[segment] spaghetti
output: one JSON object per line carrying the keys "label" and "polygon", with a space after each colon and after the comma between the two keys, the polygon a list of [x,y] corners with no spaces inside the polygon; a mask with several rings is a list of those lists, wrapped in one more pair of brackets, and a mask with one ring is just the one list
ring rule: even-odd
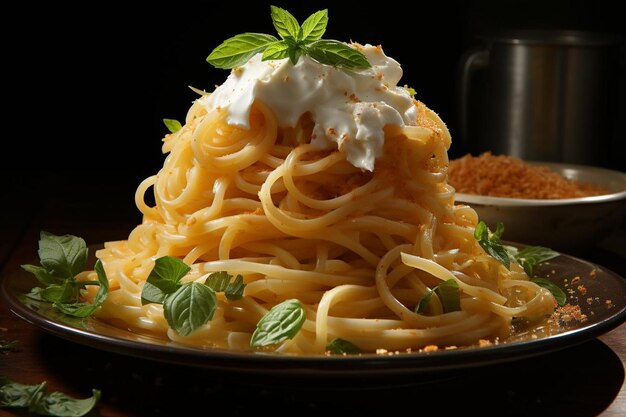
{"label": "spaghetti", "polygon": [[[552,313],[556,303],[549,291],[530,281],[522,268],[514,262],[508,270],[484,251],[473,237],[478,215],[471,207],[455,204],[455,191],[447,182],[449,131],[439,117],[422,103],[401,92],[410,104],[410,124],[401,121],[385,124],[372,171],[349,160],[345,148],[358,137],[348,137],[334,148],[313,143],[323,116],[320,111],[305,111],[292,126],[286,125],[276,109],[257,97],[249,104],[246,127],[232,122],[228,108],[208,105],[211,96],[201,98],[191,106],[182,129],[165,137],[162,151],[169,153],[161,170],[138,185],[135,201],[144,218],[125,241],[109,242],[96,254],[105,267],[110,286],[109,297],[95,315],[112,323],[141,332],[162,336],[185,345],[250,351],[250,339],[258,322],[273,306],[290,299],[300,300],[307,318],[295,337],[265,349],[288,353],[323,354],[329,341],[338,338],[350,341],[364,352],[417,349],[429,345],[448,346],[471,345],[483,339],[506,337],[513,317],[539,319]],[[192,268],[182,282],[201,281],[210,273],[220,271],[242,275],[246,284],[243,298],[231,302],[218,293],[218,307],[211,321],[185,337],[168,327],[161,304],[141,304],[141,290],[157,258],[165,255],[180,258]],[[444,312],[440,298],[431,290],[446,280],[456,281],[461,294],[459,311]],[[428,312],[415,313],[415,306],[429,293]],[[151,191],[157,204],[148,207],[143,197]],[[369,59],[381,48],[362,47]],[[375,65],[361,74],[377,76]],[[398,92],[402,88],[388,82],[386,87]],[[89,287],[87,296],[94,298],[95,290]],[[295,72],[299,68],[284,60]],[[324,71],[339,71],[328,66]]]}

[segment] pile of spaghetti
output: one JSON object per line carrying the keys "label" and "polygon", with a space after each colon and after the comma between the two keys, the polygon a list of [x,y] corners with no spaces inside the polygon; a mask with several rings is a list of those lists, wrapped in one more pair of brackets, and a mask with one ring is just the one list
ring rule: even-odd
{"label": "pile of spaghetti", "polygon": [[[233,71],[225,85],[255,75],[254,66],[266,65],[274,78],[263,78],[267,86],[276,80],[286,83],[312,68],[323,72],[320,89],[342,79],[344,104],[335,108],[332,99],[309,107],[291,123],[285,121],[285,110],[255,89],[244,112],[247,123],[236,122],[234,89],[221,87],[194,102],[181,129],[165,137],[163,149],[168,155],[161,170],[138,186],[136,203],[144,219],[124,241],[109,242],[97,254],[107,272],[110,294],[96,314],[99,318],[138,332],[165,337],[185,345],[250,351],[250,338],[261,318],[273,307],[287,300],[298,300],[307,316],[296,335],[264,349],[281,352],[323,354],[332,339],[346,340],[364,352],[419,349],[428,346],[463,346],[507,336],[513,316],[537,320],[551,314],[556,304],[550,292],[530,281],[522,268],[513,262],[509,270],[482,249],[473,236],[478,220],[473,208],[455,204],[454,190],[447,182],[449,131],[437,115],[396,84],[402,74],[397,63],[384,55],[380,47],[351,45],[366,55],[372,66],[347,73],[302,56],[296,66],[287,59],[261,62],[260,57]],[[245,286],[242,298],[230,300],[217,292],[217,308],[211,320],[184,337],[169,326],[160,303],[142,304],[141,291],[158,257],[173,256],[192,267],[180,282],[204,282],[208,274],[220,271],[242,276]],[[328,117],[351,109],[355,121],[366,127],[365,110],[394,106],[371,98],[380,92],[368,84],[370,79],[402,98],[407,107],[400,119],[383,125],[375,139],[341,134],[341,125],[329,126]],[[434,289],[449,279],[457,284],[460,295],[459,305],[450,312]],[[153,192],[156,204],[148,207],[143,196]],[[361,149],[364,160],[355,157],[355,149]],[[368,152],[367,145],[376,141],[378,145]]]}

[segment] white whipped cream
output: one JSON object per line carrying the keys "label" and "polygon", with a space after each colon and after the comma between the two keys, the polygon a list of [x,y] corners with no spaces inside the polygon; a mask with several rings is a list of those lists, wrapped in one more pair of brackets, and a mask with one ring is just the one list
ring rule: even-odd
{"label": "white whipped cream", "polygon": [[355,166],[373,172],[376,157],[382,156],[384,141],[383,128],[387,125],[416,125],[417,110],[407,90],[397,85],[402,75],[402,70],[398,62],[384,54],[380,47],[367,45],[360,48],[371,64],[371,68],[347,72],[317,62],[307,56],[302,56],[296,65],[292,65],[288,59],[261,62],[261,54],[257,54],[244,65],[233,70],[225,82],[212,93],[198,100],[209,110],[219,108],[228,110],[227,123],[249,129],[249,112],[254,100],[258,99],[273,110],[281,127],[294,127],[303,113],[310,112],[314,125],[311,143],[322,149],[337,148],[346,154],[347,160]]}

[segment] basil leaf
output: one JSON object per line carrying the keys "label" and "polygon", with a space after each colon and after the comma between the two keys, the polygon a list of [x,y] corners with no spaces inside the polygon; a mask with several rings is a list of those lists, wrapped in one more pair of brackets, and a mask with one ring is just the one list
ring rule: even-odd
{"label": "basil leaf", "polygon": [[62,303],[54,303],[53,306],[60,311],[65,314],[75,317],[83,318],[88,316],[95,311],[94,305],[89,303],[84,302],[68,303]]}
{"label": "basil leaf", "polygon": [[474,237],[478,242],[488,239],[489,233],[488,227],[484,221],[479,221],[475,228]]}
{"label": "basil leaf", "polygon": [[295,299],[289,299],[275,306],[261,318],[257,325],[250,342],[251,347],[255,347],[266,346],[279,343],[285,340],[293,338],[298,332],[306,320],[306,314],[299,300]]}
{"label": "basil leaf", "polygon": [[307,42],[314,41],[320,39],[325,32],[327,26],[328,20],[328,10],[324,9],[316,12],[307,18],[303,23],[299,34],[297,39]]}
{"label": "basil leaf", "polygon": [[537,277],[535,277],[530,280],[533,282],[544,288],[548,289],[552,294],[559,305],[562,306],[566,304],[567,298],[565,292],[559,287],[548,279]]}
{"label": "basil leaf", "polygon": [[109,286],[108,279],[101,261],[100,259],[96,263],[94,268],[98,276],[99,288],[93,303],[75,303],[71,304],[56,302],[52,305],[63,313],[76,317],[83,318],[92,314],[97,308],[101,306],[108,296]]}
{"label": "basil leaf", "polygon": [[290,47],[287,52],[291,63],[294,65],[296,65],[299,59],[304,52],[302,48],[298,47]]}
{"label": "basil leaf", "polygon": [[351,342],[340,338],[336,338],[331,341],[327,345],[325,350],[333,354],[356,354],[361,353],[361,350],[355,345]]}
{"label": "basil leaf", "polygon": [[432,297],[433,293],[437,294],[442,306],[444,313],[460,310],[460,290],[457,282],[453,279],[446,280],[438,285],[432,290],[429,289],[427,293],[421,298],[415,308],[415,313],[419,314],[425,312],[429,302]]}
{"label": "basil leaf", "polygon": [[103,304],[106,299],[108,295],[109,287],[109,282],[101,260],[97,260],[95,264],[94,269],[96,271],[100,287],[98,291],[94,300],[94,303],[97,307]]}
{"label": "basil leaf", "polygon": [[24,270],[33,274],[34,274],[38,281],[45,285],[62,284],[64,280],[62,278],[56,277],[52,275],[44,268],[40,266],[30,265],[31,264],[20,265]]}
{"label": "basil leaf", "polygon": [[521,258],[523,259],[518,259],[517,261],[522,267],[527,275],[531,278],[534,276],[534,268],[535,264],[533,260],[527,259],[525,259]]}
{"label": "basil leaf", "polygon": [[164,315],[170,327],[178,332],[181,336],[187,336],[195,330],[206,323],[211,320],[217,307],[217,300],[214,291],[207,286],[196,282],[184,283],[176,292],[167,296],[163,304],[164,308]]}
{"label": "basil leaf", "polygon": [[43,415],[65,417],[82,417],[89,413],[95,406],[99,400],[101,394],[99,390],[93,389],[92,392],[92,397],[84,399],[75,399],[60,392],[54,392],[48,396],[44,396],[41,400],[37,402],[35,407],[30,409],[34,412]]}
{"label": "basil leaf", "polygon": [[443,309],[444,313],[460,310],[460,292],[458,284],[454,279],[449,279],[439,284],[434,290],[434,291],[438,296],[441,302]]}
{"label": "basil leaf", "polygon": [[40,290],[39,295],[43,300],[54,303],[61,303],[76,302],[78,298],[78,288],[75,284],[73,280],[68,280],[59,285],[55,284],[50,285]]}
{"label": "basil leaf", "polygon": [[226,69],[230,69],[244,64],[254,55],[262,51],[270,44],[279,41],[275,37],[267,34],[251,33],[248,32],[231,37],[215,48],[207,58],[208,62],[217,68]]}
{"label": "basil leaf", "polygon": [[529,259],[531,258],[535,260],[536,264],[538,264],[554,258],[560,255],[559,253],[551,249],[539,246],[529,246],[517,252],[516,258],[525,258]]}
{"label": "basil leaf", "polygon": [[142,305],[145,305],[151,303],[163,304],[164,299],[168,294],[173,292],[180,287],[180,284],[173,286],[174,291],[170,292],[166,292],[162,290],[158,287],[147,281],[146,281],[142,289],[141,295],[141,299]]}
{"label": "basil leaf", "polygon": [[419,314],[425,312],[426,309],[432,297],[433,291],[429,289],[428,289],[427,293],[422,296],[422,297],[417,304],[415,308],[415,313]]}
{"label": "basil leaf", "polygon": [[480,221],[476,227],[474,235],[475,238],[483,249],[490,255],[501,263],[508,269],[510,268],[510,258],[506,249],[499,240],[504,231],[504,227],[502,223],[498,223],[496,231],[492,234],[484,222]]}
{"label": "basil leaf", "polygon": [[268,46],[263,53],[262,57],[262,61],[271,60],[281,59],[289,57],[289,50],[290,46],[287,42],[283,41],[279,41],[274,43],[273,43]]}
{"label": "basil leaf", "polygon": [[100,391],[93,389],[93,397],[77,400],[59,392],[54,392],[49,395],[45,395],[44,390],[46,385],[45,381],[40,384],[32,385],[23,384],[11,381],[5,378],[0,378],[0,407],[27,408],[29,412],[41,415],[61,417],[82,417],[89,413],[96,405],[100,397]]}
{"label": "basil leaf", "polygon": [[181,260],[177,258],[169,256],[165,256],[155,260],[155,264],[146,281],[142,290],[141,297],[142,305],[150,303],[157,303],[162,304],[166,296],[178,290],[181,285],[179,282],[181,278],[185,276],[191,268]]}
{"label": "basil leaf", "polygon": [[182,127],[181,123],[177,120],[164,118],[163,122],[168,129],[171,133],[175,133],[179,131]]}
{"label": "basil leaf", "polygon": [[229,300],[234,301],[242,298],[244,290],[246,284],[243,283],[243,279],[242,275],[237,275],[234,281],[229,283],[225,290],[224,290],[226,298]]}
{"label": "basil leaf", "polygon": [[560,255],[559,253],[547,248],[539,246],[531,246],[518,251],[514,256],[514,259],[522,266],[529,277],[534,277],[534,267],[538,264],[554,258]]}
{"label": "basil leaf", "polygon": [[13,382],[3,377],[0,380],[0,407],[12,407],[25,408],[30,406],[32,400],[37,398],[42,391],[44,390],[46,383],[45,381],[40,384],[34,385],[29,385]]}
{"label": "basil leaf", "polygon": [[271,5],[271,15],[274,26],[277,32],[281,37],[283,39],[290,37],[297,40],[300,30],[300,26],[298,22],[293,15],[284,9]]}
{"label": "basil leaf", "polygon": [[206,285],[214,291],[217,292],[221,292],[225,291],[230,282],[232,275],[230,275],[224,271],[214,272],[209,275],[205,281],[205,285]]}
{"label": "basil leaf", "polygon": [[41,293],[44,289],[40,287],[35,287],[31,289],[29,293],[25,294],[25,296],[31,299],[39,301],[46,301],[42,298]]}
{"label": "basil leaf", "polygon": [[39,248],[38,252],[41,264],[50,275],[60,278],[72,278],[80,272],[84,270],[86,262],[88,251],[85,241],[81,238],[70,235],[58,236],[42,231],[40,235]]}
{"label": "basil leaf", "polygon": [[231,280],[233,276],[224,271],[211,273],[206,279],[205,284],[215,292],[224,292],[227,299],[233,301],[242,298],[245,285],[243,282],[243,277],[239,274],[232,283]]}
{"label": "basil leaf", "polygon": [[333,40],[318,40],[306,45],[305,49],[306,53],[319,62],[323,64],[330,65],[336,67],[351,69],[360,68],[369,68],[371,66],[366,57],[359,51],[341,42]]}

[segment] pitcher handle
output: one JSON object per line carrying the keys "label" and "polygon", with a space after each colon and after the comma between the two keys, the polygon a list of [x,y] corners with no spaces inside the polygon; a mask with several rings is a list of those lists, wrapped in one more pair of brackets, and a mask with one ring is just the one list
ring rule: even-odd
{"label": "pitcher handle", "polygon": [[489,63],[489,53],[488,49],[482,48],[468,51],[462,58],[459,73],[459,99],[458,103],[459,107],[458,112],[460,119],[461,141],[466,145],[465,148],[469,149],[468,143],[468,133],[469,127],[468,114],[470,81],[471,75],[476,69],[483,69],[487,67]]}

